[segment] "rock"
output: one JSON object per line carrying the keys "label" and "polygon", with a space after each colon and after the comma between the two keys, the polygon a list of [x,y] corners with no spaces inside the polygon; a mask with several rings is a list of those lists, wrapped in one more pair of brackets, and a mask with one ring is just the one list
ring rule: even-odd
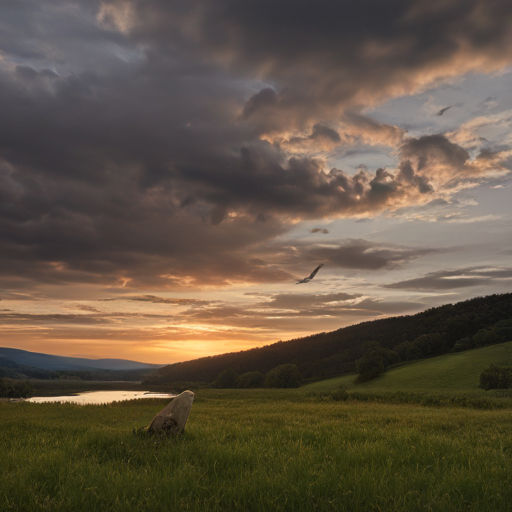
{"label": "rock", "polygon": [[183,433],[187,422],[195,395],[192,391],[186,390],[172,400],[167,406],[158,413],[152,421],[148,428],[148,432],[152,433],[159,432],[164,432],[169,435],[177,435]]}

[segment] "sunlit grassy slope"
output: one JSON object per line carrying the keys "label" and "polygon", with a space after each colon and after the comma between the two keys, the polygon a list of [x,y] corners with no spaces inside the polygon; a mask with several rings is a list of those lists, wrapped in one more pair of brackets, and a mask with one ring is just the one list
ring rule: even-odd
{"label": "sunlit grassy slope", "polygon": [[358,385],[354,384],[355,375],[350,375],[321,381],[302,387],[307,391],[329,391],[343,385],[349,390],[376,392],[392,392],[396,391],[419,392],[471,392],[477,394],[485,394],[486,392],[479,389],[479,375],[485,367],[491,364],[512,365],[512,342],[505,343],[419,361],[389,369],[385,374],[369,382]]}

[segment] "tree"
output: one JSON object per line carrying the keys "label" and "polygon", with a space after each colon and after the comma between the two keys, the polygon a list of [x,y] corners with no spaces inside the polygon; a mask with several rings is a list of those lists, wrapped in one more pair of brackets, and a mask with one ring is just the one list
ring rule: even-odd
{"label": "tree", "polygon": [[445,336],[439,333],[433,333],[429,334],[423,334],[419,336],[412,342],[417,348],[421,357],[425,357],[431,355],[445,352],[445,350],[448,345],[447,340]]}
{"label": "tree", "polygon": [[512,341],[512,319],[508,319],[495,323],[492,327],[492,331],[500,337],[500,341],[503,342]]}
{"label": "tree", "polygon": [[0,397],[5,398],[26,398],[34,392],[32,385],[27,381],[22,381],[14,380],[6,378],[0,378]]}
{"label": "tree", "polygon": [[357,371],[358,375],[355,381],[357,383],[361,383],[366,382],[375,378],[384,372],[385,368],[383,361],[381,357],[375,354],[365,354],[362,358],[357,361],[356,366]]}
{"label": "tree", "polygon": [[356,379],[356,383],[361,383],[372,379],[384,372],[385,368],[398,362],[400,358],[395,351],[382,347],[379,342],[369,342],[367,352],[356,363],[356,368],[359,375]]}
{"label": "tree", "polygon": [[232,368],[228,368],[220,373],[217,378],[213,383],[214,387],[219,388],[235,388],[237,384],[238,375]]}
{"label": "tree", "polygon": [[455,351],[455,352],[468,350],[474,347],[473,341],[472,338],[468,337],[464,337],[455,342],[453,350]]}
{"label": "tree", "polygon": [[477,347],[485,346],[500,343],[502,340],[500,336],[492,329],[484,330],[486,329],[482,329],[477,332],[473,338],[474,345]]}
{"label": "tree", "polygon": [[299,387],[302,381],[302,375],[295,364],[286,364],[275,367],[266,374],[264,384],[268,388],[292,388]]}
{"label": "tree", "polygon": [[401,343],[393,348],[393,349],[399,356],[402,361],[409,361],[413,360],[418,359],[420,355],[419,350],[417,346],[410,342],[406,341],[406,342]]}
{"label": "tree", "polygon": [[265,380],[265,376],[263,373],[256,371],[248,372],[243,374],[238,378],[237,385],[238,388],[258,388],[263,386]]}

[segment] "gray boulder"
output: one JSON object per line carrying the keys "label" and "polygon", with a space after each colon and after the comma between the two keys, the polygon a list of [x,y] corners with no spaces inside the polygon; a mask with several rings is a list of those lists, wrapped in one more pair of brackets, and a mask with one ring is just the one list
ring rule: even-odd
{"label": "gray boulder", "polygon": [[192,391],[186,390],[176,397],[163,409],[155,416],[148,428],[148,432],[152,433],[161,432],[174,436],[183,433],[187,422],[195,395]]}

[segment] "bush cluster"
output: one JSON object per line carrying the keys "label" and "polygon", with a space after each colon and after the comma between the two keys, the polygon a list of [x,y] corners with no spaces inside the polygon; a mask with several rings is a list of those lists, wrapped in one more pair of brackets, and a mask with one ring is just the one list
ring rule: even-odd
{"label": "bush cluster", "polygon": [[512,367],[502,367],[495,365],[491,365],[484,369],[480,376],[480,387],[486,390],[495,389],[505,389],[512,388]]}

